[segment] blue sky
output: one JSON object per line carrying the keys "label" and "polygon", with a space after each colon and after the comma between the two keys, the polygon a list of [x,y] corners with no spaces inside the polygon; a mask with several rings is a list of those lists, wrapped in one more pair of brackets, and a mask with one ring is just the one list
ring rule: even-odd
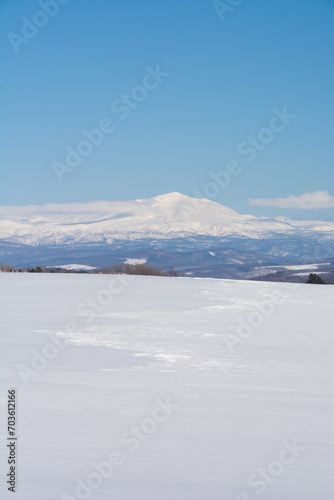
{"label": "blue sky", "polygon": [[[214,3],[206,0],[41,0],[1,0],[2,69],[1,74],[2,137],[1,160],[1,205],[18,205],[146,198],[173,191],[193,196],[207,196],[242,213],[270,216],[282,215],[294,218],[334,220],[333,177],[334,88],[332,50],[334,39],[334,2],[330,0],[249,0]],[[66,160],[67,151],[76,151],[76,167]],[[89,131],[102,127],[104,131],[89,135]],[[294,196],[294,201],[276,201]],[[223,181],[213,180],[214,173]]]}

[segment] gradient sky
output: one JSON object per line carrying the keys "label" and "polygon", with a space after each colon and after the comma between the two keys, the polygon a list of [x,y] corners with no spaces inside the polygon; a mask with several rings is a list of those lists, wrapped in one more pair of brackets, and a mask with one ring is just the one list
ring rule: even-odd
{"label": "gradient sky", "polygon": [[[324,191],[334,195],[333,180],[334,85],[332,52],[334,44],[334,2],[330,0],[245,0],[219,16],[211,0],[63,0],[55,16],[35,14],[42,9],[37,0],[1,0],[1,110],[1,205],[18,205],[146,198],[173,191],[193,196],[197,193],[213,193],[212,199],[243,213],[268,216],[283,215],[293,218],[334,220],[333,197],[320,209],[293,208],[249,204],[248,199],[273,199]],[[75,148],[85,138],[82,131],[96,128],[105,117],[112,121],[113,131],[102,135],[103,139],[77,167],[62,175],[63,182],[59,182],[52,166],[56,161],[65,164],[66,147]],[[209,173],[224,171],[232,161],[238,162],[240,172],[216,190]],[[142,85],[148,66],[153,69],[158,66],[166,74],[152,91],[135,88]],[[138,96],[138,102],[129,101],[137,107],[121,112],[117,101],[132,93]],[[278,122],[272,119],[285,108],[292,117],[278,133]],[[44,24],[28,39],[23,18]],[[259,135],[266,143],[256,139],[260,149],[255,154],[245,153],[248,141]],[[262,131],[274,123],[275,132]],[[318,195],[311,199],[311,206],[317,206]],[[153,88],[154,79],[144,79]]]}

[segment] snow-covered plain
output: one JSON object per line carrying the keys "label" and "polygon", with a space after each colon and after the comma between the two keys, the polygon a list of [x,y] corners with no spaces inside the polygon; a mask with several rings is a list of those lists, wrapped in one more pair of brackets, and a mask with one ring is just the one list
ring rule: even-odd
{"label": "snow-covered plain", "polygon": [[16,387],[18,395],[18,473],[16,494],[7,491],[5,480],[7,471],[6,426],[2,425],[1,498],[24,500],[92,499],[104,500],[327,500],[334,498],[333,469],[333,335],[332,331],[334,287],[206,279],[99,275],[1,273],[2,335],[2,379],[1,402],[2,416],[6,418],[6,394],[8,388]]}
{"label": "snow-covered plain", "polygon": [[123,262],[126,264],[135,265],[140,264],[138,265],[145,264],[147,261],[147,259],[136,259],[128,258]]}
{"label": "snow-covered plain", "polygon": [[309,271],[320,269],[318,268],[323,266],[330,265],[332,264],[330,262],[326,263],[313,263],[315,264],[310,263],[301,265],[293,265],[269,266],[265,266],[261,267],[264,269],[268,268],[270,269],[283,268],[290,270],[298,271],[301,270],[311,270]]}
{"label": "snow-covered plain", "polygon": [[65,265],[56,265],[52,267],[57,268],[59,268],[69,270],[77,270],[75,271],[83,270],[88,271],[96,269],[96,267],[89,266],[85,265],[77,264],[67,264]]}

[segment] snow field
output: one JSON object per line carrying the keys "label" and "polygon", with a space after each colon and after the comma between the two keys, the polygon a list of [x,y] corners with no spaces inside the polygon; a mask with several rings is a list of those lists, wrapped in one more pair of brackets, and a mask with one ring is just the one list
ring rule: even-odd
{"label": "snow field", "polygon": [[[16,498],[23,500],[85,499],[108,500],[254,500],[327,500],[333,497],[333,469],[332,308],[334,288],[329,286],[205,279],[134,276],[1,273],[2,332],[1,349],[3,353],[1,407],[5,415],[7,388],[16,387],[18,396],[18,477]],[[2,427],[1,498],[13,498],[4,481],[8,468],[5,445],[6,430]]]}

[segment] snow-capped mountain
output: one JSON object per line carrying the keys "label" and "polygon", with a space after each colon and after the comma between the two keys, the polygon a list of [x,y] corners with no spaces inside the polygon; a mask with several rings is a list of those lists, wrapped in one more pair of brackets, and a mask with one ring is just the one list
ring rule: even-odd
{"label": "snow-capped mountain", "polygon": [[294,221],[281,217],[277,218],[266,218],[240,214],[215,202],[205,199],[199,200],[175,192],[147,199],[139,199],[131,201],[101,201],[79,204],[48,204],[43,206],[3,207],[0,234],[0,238],[7,242],[36,246],[86,244],[96,243],[103,244],[112,244],[114,240],[136,240],[145,238],[164,239],[186,238],[199,236],[218,237],[229,237],[261,239],[275,235],[320,234],[327,239],[334,239],[334,222]]}
{"label": "snow-capped mountain", "polygon": [[[284,217],[268,218],[240,214],[213,201],[195,199],[175,192],[147,199],[139,199],[131,201],[102,201],[80,204],[50,204],[42,206],[2,207],[0,259],[5,264],[29,267],[39,265],[50,266],[79,264],[85,266],[104,267],[125,262],[142,262],[167,270],[171,266],[188,275],[234,278],[245,278],[259,275],[262,266],[327,262],[334,262],[334,222],[292,221]],[[268,266],[263,270],[268,273]]]}

